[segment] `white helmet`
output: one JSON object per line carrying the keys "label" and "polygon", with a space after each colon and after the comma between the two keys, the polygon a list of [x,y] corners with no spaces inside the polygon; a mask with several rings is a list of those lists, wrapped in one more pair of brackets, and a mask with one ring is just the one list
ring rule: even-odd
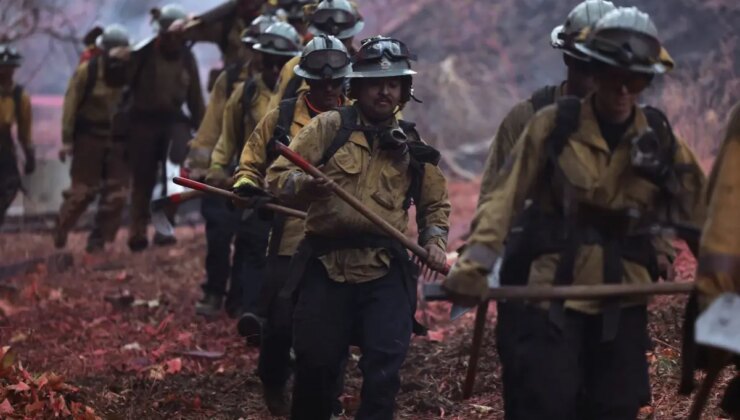
{"label": "white helmet", "polygon": [[119,24],[112,24],[104,28],[103,33],[96,38],[95,46],[105,51],[109,51],[114,48],[119,47],[126,47],[130,45],[130,41],[129,34],[126,28]]}
{"label": "white helmet", "polygon": [[162,33],[168,30],[175,21],[187,19],[187,14],[183,7],[178,4],[168,4],[159,9],[152,9],[153,22],[152,25],[155,31],[155,32]]}
{"label": "white helmet", "polygon": [[576,38],[584,29],[593,25],[610,11],[617,9],[612,2],[604,0],[586,0],[574,7],[569,14],[564,24],[554,28],[551,33],[551,44],[553,48],[560,49],[566,54],[575,58],[584,59],[585,57],[575,49],[574,44]]}
{"label": "white helmet", "polygon": [[285,22],[278,22],[269,26],[258,38],[259,42],[252,47],[258,51],[269,54],[287,56],[297,56],[301,54],[302,44],[300,36],[293,26]]}
{"label": "white helmet", "polygon": [[328,35],[318,35],[306,45],[301,56],[300,63],[294,67],[294,73],[298,76],[306,79],[319,80],[325,80],[340,79],[348,76],[352,71],[351,61],[346,48],[338,38]]}

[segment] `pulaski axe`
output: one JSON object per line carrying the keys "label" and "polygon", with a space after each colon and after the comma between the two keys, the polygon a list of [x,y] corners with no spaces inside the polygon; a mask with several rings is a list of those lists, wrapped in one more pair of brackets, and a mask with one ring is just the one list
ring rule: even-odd
{"label": "pulaski axe", "polygon": [[188,191],[181,193],[177,193],[157,199],[151,201],[150,205],[151,215],[151,220],[156,232],[165,236],[174,236],[174,228],[173,224],[175,215],[179,206],[188,201],[201,197],[203,193],[199,191]]}

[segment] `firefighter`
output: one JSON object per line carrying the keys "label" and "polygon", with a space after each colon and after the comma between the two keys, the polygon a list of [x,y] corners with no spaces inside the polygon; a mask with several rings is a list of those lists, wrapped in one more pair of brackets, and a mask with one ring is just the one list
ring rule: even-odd
{"label": "firefighter", "polygon": [[[649,16],[633,8],[622,8],[606,13],[575,47],[593,60],[596,91],[582,99],[564,98],[533,116],[495,179],[491,192],[480,205],[472,224],[472,237],[443,284],[456,302],[470,306],[484,298],[488,290],[487,277],[502,256],[501,283],[507,285],[549,285],[640,284],[657,280],[658,274],[653,225],[702,224],[706,210],[702,198],[706,177],[686,144],[675,137],[665,116],[658,109],[636,106],[638,97],[656,75],[666,73],[673,65],[657,37],[657,31]],[[498,322],[505,342],[499,342],[504,372],[505,419],[635,419],[644,400],[648,374],[646,357],[647,337],[647,299],[640,297],[578,301],[524,302]],[[510,234],[515,215],[522,228],[516,235]],[[528,274],[522,277],[507,276],[508,269]]]}
{"label": "firefighter", "polygon": [[[308,204],[308,216],[305,223],[305,236],[291,262],[291,272],[282,294],[296,296],[293,318],[293,340],[296,362],[291,418],[296,419],[328,419],[332,411],[336,379],[351,342],[363,351],[359,365],[363,375],[362,396],[357,419],[392,419],[396,395],[400,387],[399,371],[409,347],[416,301],[416,271],[405,249],[332,193],[327,182],[314,179],[282,156],[268,170],[267,181],[273,193],[286,202]],[[354,58],[350,92],[356,104],[318,115],[291,141],[290,148],[323,171],[333,182],[350,192],[366,206],[402,232],[407,229],[409,205],[415,203],[420,243],[430,254],[429,264],[436,269],[444,268],[450,208],[444,177],[437,165],[440,153],[421,141],[413,124],[395,119],[395,110],[410,100],[412,85],[411,55],[403,43],[392,38],[376,37],[366,40]]]}
{"label": "firefighter", "polygon": [[[356,5],[347,0],[323,0],[308,12],[308,31],[314,35],[332,35],[341,40],[351,56],[355,53],[354,38],[364,27],[365,23]],[[294,74],[293,70],[299,63],[298,57],[286,63],[281,72],[279,82],[269,108],[274,109],[280,101],[295,97],[299,89],[306,87],[302,79]]]}
{"label": "firefighter", "polygon": [[[246,138],[267,112],[267,107],[281,67],[287,60],[300,53],[301,49],[300,38],[293,27],[283,22],[278,22],[269,26],[258,38],[258,43],[253,46],[262,63],[262,71],[238,86],[225,105],[222,132],[211,154],[210,165],[206,175],[206,183],[220,187],[228,187],[232,185],[232,174]],[[269,227],[269,223],[261,219],[257,213],[249,209],[235,212],[232,216],[238,225],[234,240],[234,254],[229,295],[235,306],[231,313],[236,316],[241,315],[243,311],[254,312],[257,299],[262,282]],[[199,314],[212,314],[220,310],[226,287],[226,276],[209,277],[204,287],[204,298],[195,306]],[[204,211],[218,213],[218,209],[212,208],[206,201]],[[220,241],[224,238],[212,238]],[[220,254],[216,258],[224,258]]]}
{"label": "firefighter", "polygon": [[[288,142],[316,116],[346,103],[343,86],[346,77],[351,71],[350,58],[342,42],[333,36],[319,35],[309,42],[303,51],[299,65],[295,69],[295,73],[308,82],[308,89],[301,90],[296,98],[287,99],[262,119],[246,142],[242,153],[234,187],[236,192],[249,197],[263,195],[265,172],[277,156],[274,150],[274,142]],[[263,393],[267,407],[273,415],[288,415],[290,408],[286,392],[286,385],[291,373],[290,352],[292,340],[289,303],[277,297],[285,283],[291,258],[303,236],[304,228],[302,219],[276,215],[272,224],[266,272],[266,280],[257,314],[245,313],[239,321],[239,332],[245,336],[260,335],[264,318],[264,330],[261,340],[258,374],[263,384]],[[341,413],[341,404],[335,399],[334,415]]]}
{"label": "firefighter", "polygon": [[0,44],[0,227],[3,223],[5,215],[21,186],[21,176],[19,172],[16,152],[12,134],[12,129],[15,124],[19,144],[23,150],[25,157],[23,172],[27,175],[33,173],[36,167],[35,152],[31,136],[32,114],[30,97],[21,85],[17,84],[14,80],[15,71],[22,64],[22,56],[13,46],[6,44]]}
{"label": "firefighter", "polygon": [[[191,137],[191,130],[197,129],[202,119],[205,108],[197,65],[194,55],[186,45],[182,35],[168,30],[174,22],[187,18],[184,10],[178,5],[171,4],[153,11],[154,27],[158,34],[154,40],[133,51],[129,65],[129,91],[123,97],[119,112],[114,121],[114,135],[127,137],[130,149],[132,175],[131,210],[131,221],[128,244],[129,248],[135,252],[144,250],[148,246],[147,227],[151,216],[149,205],[159,172],[162,176],[163,190],[166,194],[166,162],[169,160],[176,164],[183,164],[187,151],[187,143]],[[158,233],[153,237],[156,245],[167,245],[176,242],[175,236],[164,236]],[[186,116],[182,110],[183,104],[187,104],[190,115]]]}
{"label": "firefighter", "polygon": [[59,153],[60,160],[64,161],[71,156],[71,187],[63,193],[64,200],[60,209],[53,235],[55,247],[62,248],[66,245],[68,233],[90,204],[98,197],[94,227],[88,236],[87,252],[96,252],[103,249],[105,243],[113,241],[120,226],[123,208],[126,202],[129,179],[128,164],[125,157],[125,145],[120,142],[114,142],[111,133],[111,121],[114,110],[120,101],[126,75],[125,61],[119,56],[129,45],[129,33],[119,24],[107,26],[95,43],[101,53],[80,64],[69,82],[65,96],[62,120],[62,147]]}

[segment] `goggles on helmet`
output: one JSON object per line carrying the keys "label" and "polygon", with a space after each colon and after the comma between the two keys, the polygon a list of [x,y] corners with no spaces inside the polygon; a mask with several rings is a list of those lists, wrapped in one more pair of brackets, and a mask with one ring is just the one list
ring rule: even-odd
{"label": "goggles on helmet", "polygon": [[333,70],[339,70],[346,67],[350,64],[350,60],[346,53],[340,50],[318,50],[310,53],[304,57],[301,58],[299,65],[302,68],[312,73],[319,73],[327,67]]}
{"label": "goggles on helmet", "polygon": [[332,24],[342,26],[354,25],[356,21],[356,17],[351,13],[345,10],[335,9],[321,9],[315,11],[311,17],[312,22],[318,25],[328,25]]}
{"label": "goggles on helmet", "polygon": [[276,35],[272,34],[260,34],[258,41],[261,46],[265,48],[270,48],[281,51],[295,51],[301,48],[288,39],[281,36]]}
{"label": "goggles on helmet", "polygon": [[607,36],[596,36],[590,40],[589,47],[606,54],[618,61],[624,63],[637,63],[635,62],[649,63],[654,61],[660,56],[660,46],[659,41],[632,33],[617,32],[615,31],[610,34],[603,34]]}
{"label": "goggles on helmet", "polygon": [[382,58],[385,54],[388,58],[399,60],[397,59],[415,60],[416,56],[410,53],[407,47],[403,42],[393,39],[386,38],[374,39],[370,39],[364,41],[360,49],[355,56],[355,62],[374,60]]}
{"label": "goggles on helmet", "polygon": [[8,45],[0,45],[0,57],[7,59],[11,59],[18,58],[20,55],[17,50],[13,47]]}

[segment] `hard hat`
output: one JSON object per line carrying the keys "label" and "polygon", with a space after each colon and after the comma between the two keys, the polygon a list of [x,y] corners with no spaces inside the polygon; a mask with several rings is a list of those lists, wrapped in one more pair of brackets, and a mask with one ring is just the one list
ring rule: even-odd
{"label": "hard hat", "polygon": [[555,48],[562,49],[564,53],[576,58],[581,59],[585,58],[582,54],[575,49],[574,44],[576,38],[584,29],[594,24],[605,15],[616,8],[612,2],[603,0],[586,0],[574,7],[569,14],[564,24],[555,27],[551,33],[551,45]]}
{"label": "hard hat", "polygon": [[300,36],[293,26],[284,22],[277,22],[269,26],[264,33],[260,34],[258,38],[258,43],[254,45],[254,49],[261,52],[275,55],[292,56],[296,56],[300,55],[302,49]]}
{"label": "hard hat", "polygon": [[636,72],[654,74],[662,74],[673,68],[673,61],[662,46],[658,38],[657,29],[649,16],[634,7],[616,9],[608,13],[583,35],[583,41],[575,43],[576,49],[593,60]]}
{"label": "hard hat", "polygon": [[378,78],[402,76],[411,76],[417,73],[411,69],[410,61],[415,59],[403,42],[392,38],[381,36],[376,36],[362,41],[360,49],[353,58],[352,71],[348,77],[351,78]]}
{"label": "hard hat", "polygon": [[299,64],[294,67],[294,73],[302,78],[316,80],[338,79],[346,77],[352,72],[352,68],[351,61],[346,48],[338,38],[328,35],[318,35],[307,44],[303,51]]}
{"label": "hard hat", "polygon": [[322,0],[312,13],[309,20],[310,22],[309,31],[315,35],[325,34],[335,36],[340,39],[346,39],[354,36],[360,32],[364,27],[365,23],[358,11],[348,0]]}
{"label": "hard hat", "polygon": [[0,44],[0,66],[4,66],[19,67],[22,61],[22,55],[18,52],[16,48],[8,44]]}
{"label": "hard hat", "polygon": [[243,31],[241,41],[247,44],[257,44],[259,35],[265,32],[268,27],[274,23],[279,22],[278,18],[273,15],[263,14],[254,19],[251,23],[249,27]]}
{"label": "hard hat", "polygon": [[103,33],[96,38],[95,45],[102,50],[109,51],[114,48],[119,47],[126,47],[130,45],[129,33],[126,28],[119,24],[112,24],[104,28]]}
{"label": "hard hat", "polygon": [[153,9],[152,13],[154,17],[153,25],[154,31],[161,33],[167,31],[174,22],[178,20],[183,20],[187,19],[187,14],[183,8],[183,7],[178,4],[168,4],[159,9]]}

